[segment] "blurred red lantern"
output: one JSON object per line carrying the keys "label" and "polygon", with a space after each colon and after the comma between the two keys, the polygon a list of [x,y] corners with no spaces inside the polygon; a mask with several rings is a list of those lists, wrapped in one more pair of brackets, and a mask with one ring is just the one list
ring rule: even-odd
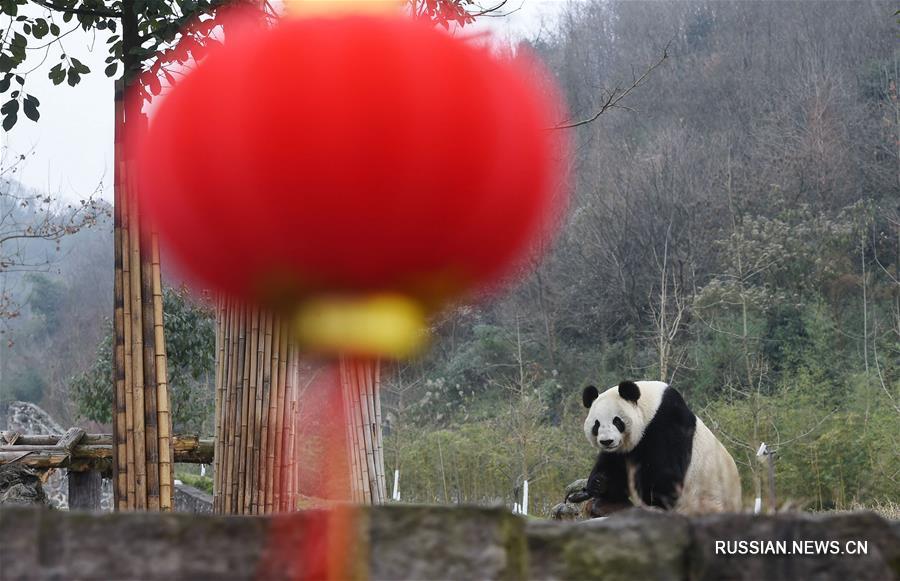
{"label": "blurred red lantern", "polygon": [[335,18],[288,18],[270,30],[234,39],[212,54],[172,90],[158,110],[140,147],[140,189],[143,201],[171,251],[205,283],[250,301],[294,309],[339,297],[346,303],[375,296],[407,297],[426,314],[473,288],[498,281],[558,214],[561,156],[559,135],[549,130],[558,104],[539,89],[532,64],[495,58],[489,51],[409,19],[358,15]]}

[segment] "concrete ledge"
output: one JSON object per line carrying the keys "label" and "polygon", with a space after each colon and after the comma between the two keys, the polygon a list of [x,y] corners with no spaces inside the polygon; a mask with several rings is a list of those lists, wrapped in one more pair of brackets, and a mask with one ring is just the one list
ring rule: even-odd
{"label": "concrete ledge", "polygon": [[[692,519],[670,514],[631,510],[601,521],[583,522],[526,521],[501,509],[467,507],[389,506],[370,509],[306,512],[270,517],[228,517],[196,514],[80,513],[17,507],[0,508],[0,578],[42,581],[62,579],[130,579],[175,581],[182,579],[291,579],[317,577],[317,571],[300,549],[306,545],[321,553],[334,539],[324,532],[323,523],[343,523],[349,525],[349,538],[332,553],[345,561],[346,577],[380,579],[739,579],[755,580],[836,579],[890,580],[900,578],[900,526],[868,513],[830,515],[788,514],[771,517],[720,515]],[[836,541],[842,551],[847,542],[867,541],[868,555],[715,555],[716,541],[784,541],[791,549],[793,541]]]}

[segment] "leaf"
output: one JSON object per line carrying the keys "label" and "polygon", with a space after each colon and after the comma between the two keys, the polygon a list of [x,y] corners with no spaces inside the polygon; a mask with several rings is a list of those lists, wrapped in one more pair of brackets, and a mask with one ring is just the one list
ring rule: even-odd
{"label": "leaf", "polygon": [[42,18],[36,19],[32,28],[32,34],[35,38],[39,39],[44,37],[49,31],[49,26],[46,20]]}
{"label": "leaf", "polygon": [[6,101],[3,106],[0,106],[0,114],[7,115],[11,113],[15,114],[18,110],[19,105],[18,101],[13,99]]}
{"label": "leaf", "polygon": [[161,90],[161,85],[158,77],[154,74],[147,75],[147,84],[150,92],[155,96],[160,94]]}
{"label": "leaf", "polygon": [[76,85],[80,82],[80,76],[77,70],[73,67],[67,70],[67,82],[70,86],[74,87]]}
{"label": "leaf", "polygon": [[49,71],[48,75],[49,79],[53,82],[54,85],[58,85],[64,81],[66,76],[66,71],[62,67],[62,63],[58,63]]}
{"label": "leaf", "polygon": [[117,62],[113,62],[113,63],[107,66],[104,71],[106,76],[109,77],[113,77],[116,73],[118,64]]}
{"label": "leaf", "polygon": [[10,82],[11,78],[8,75],[4,77],[4,78],[0,83],[0,93],[4,93],[8,90],[10,86]]}
{"label": "leaf", "polygon": [[9,131],[15,124],[17,120],[17,115],[19,107],[19,102],[15,100],[9,100],[0,109],[0,114],[4,114],[4,119],[2,125],[4,130]]}
{"label": "leaf", "polygon": [[38,109],[39,103],[38,99],[31,95],[27,95],[24,100],[23,105],[23,111],[28,119],[35,122],[39,120],[40,114]]}
{"label": "leaf", "polygon": [[2,124],[3,129],[6,131],[10,131],[17,121],[17,116],[14,114],[9,114],[4,117]]}
{"label": "leaf", "polygon": [[59,36],[61,32],[59,27],[58,25],[54,23],[50,23],[49,28],[51,34],[55,36]]}
{"label": "leaf", "polygon": [[76,69],[79,74],[86,74],[90,72],[90,68],[85,65],[79,60],[73,57],[71,60],[74,69]]}

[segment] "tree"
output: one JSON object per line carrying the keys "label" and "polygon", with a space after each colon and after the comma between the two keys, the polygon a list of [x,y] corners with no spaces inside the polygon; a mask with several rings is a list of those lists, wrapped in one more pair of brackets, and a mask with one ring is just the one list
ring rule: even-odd
{"label": "tree", "polygon": [[[212,378],[215,368],[215,321],[213,309],[191,298],[186,288],[165,287],[164,292],[164,321],[169,361],[173,427],[178,433],[191,432],[207,436],[210,431],[210,419],[214,411]],[[111,324],[107,323],[107,330],[102,340],[97,344],[95,359],[90,368],[72,379],[71,386],[79,415],[86,419],[106,424],[112,422],[112,411],[109,404],[113,397],[111,381],[113,360],[112,355],[113,341]]]}
{"label": "tree", "polygon": [[[4,326],[9,319],[17,317],[21,306],[6,285],[9,275],[17,273],[29,273],[45,271],[57,260],[60,243],[65,236],[70,236],[85,228],[92,227],[109,215],[109,208],[93,194],[75,204],[63,204],[58,198],[29,190],[13,179],[20,165],[27,157],[22,153],[10,162],[6,162],[6,150],[5,145],[0,155],[0,274],[3,278],[3,284],[0,288],[0,326]],[[52,244],[55,252],[45,252],[47,243]]]}
{"label": "tree", "polygon": [[60,61],[49,69],[48,76],[56,86],[64,81],[73,88],[91,69],[64,49],[63,38],[78,30],[100,32],[107,44],[106,76],[120,75],[116,83],[115,112],[116,126],[114,218],[115,227],[114,342],[115,405],[114,426],[116,449],[114,468],[116,508],[167,509],[172,507],[171,422],[168,397],[161,280],[157,236],[140,225],[140,211],[129,185],[134,182],[133,165],[124,146],[125,137],[139,139],[147,121],[141,106],[162,90],[162,82],[173,84],[179,67],[202,56],[204,49],[216,42],[209,34],[215,25],[212,15],[227,2],[214,0],[176,0],[172,2],[145,2],[138,0],[2,0],[0,13],[11,18],[0,45],[0,92],[9,96],[0,108],[4,131],[15,127],[20,110],[31,121],[39,120],[39,98],[27,92],[27,78],[41,67],[27,70],[26,61],[30,49],[44,51],[44,61],[53,48],[60,52]]}

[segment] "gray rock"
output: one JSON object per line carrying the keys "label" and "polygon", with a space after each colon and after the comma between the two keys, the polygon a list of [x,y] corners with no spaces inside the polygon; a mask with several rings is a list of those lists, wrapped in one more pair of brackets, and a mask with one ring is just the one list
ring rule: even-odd
{"label": "gray rock", "polygon": [[15,463],[0,465],[0,505],[31,505],[50,506],[49,499],[45,493],[38,473],[23,465]]}
{"label": "gray rock", "polygon": [[686,561],[684,557],[691,541],[690,523],[686,517],[654,511],[631,509],[605,518],[572,523],[541,521],[528,522],[527,529],[530,578],[543,580],[584,579],[624,580],[631,581],[647,579],[686,579]]}
{"label": "gray rock", "polygon": [[[64,579],[138,579],[149,581],[172,581],[184,579],[278,580],[324,577],[324,561],[309,557],[328,555],[344,563],[338,578],[385,580],[414,579],[626,579],[633,581],[648,579],[867,580],[890,581],[900,573],[900,542],[897,525],[870,513],[816,515],[790,513],[767,518],[748,515],[718,515],[691,519],[677,514],[633,509],[606,518],[580,522],[528,521],[501,509],[393,505],[352,511],[344,507],[268,517],[232,517],[178,513],[79,513],[18,506],[0,507],[0,578],[45,581]],[[773,555],[716,555],[715,542],[756,540],[868,542],[868,555],[777,556]],[[334,525],[342,525],[348,536],[336,537]]]}
{"label": "gray rock", "polygon": [[522,580],[526,575],[526,545],[524,531],[524,520],[501,508],[422,506],[395,506],[372,508],[370,529],[371,557],[370,577],[375,580],[432,579],[486,580],[495,579]]}

